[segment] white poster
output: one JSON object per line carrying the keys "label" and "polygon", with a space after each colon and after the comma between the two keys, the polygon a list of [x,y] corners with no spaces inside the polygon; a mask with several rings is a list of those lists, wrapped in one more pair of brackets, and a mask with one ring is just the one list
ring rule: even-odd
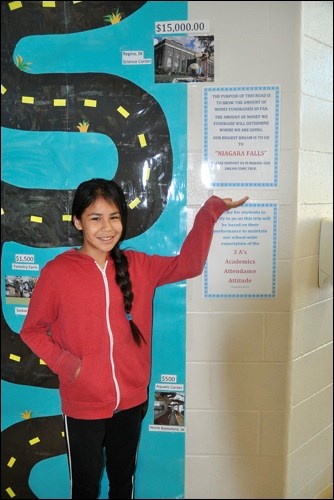
{"label": "white poster", "polygon": [[216,223],[212,243],[204,272],[204,297],[209,298],[274,298],[276,294],[276,269],[277,247],[277,220],[278,208],[277,203],[266,202],[262,203],[248,203],[230,212],[226,212]]}
{"label": "white poster", "polygon": [[207,87],[203,88],[204,132],[203,136],[204,140],[203,149],[205,175],[209,185],[213,187],[226,186],[278,187],[279,124],[280,94],[278,86],[248,86],[246,87]]}

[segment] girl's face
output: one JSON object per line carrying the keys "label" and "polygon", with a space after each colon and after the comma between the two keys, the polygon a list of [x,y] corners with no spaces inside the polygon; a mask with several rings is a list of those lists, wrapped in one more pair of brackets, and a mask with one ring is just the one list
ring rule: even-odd
{"label": "girl's face", "polygon": [[104,267],[107,256],[120,239],[122,234],[122,225],[120,212],[114,203],[103,198],[98,198],[95,202],[87,207],[82,214],[80,219],[74,216],[73,220],[75,227],[83,232],[83,244],[80,251],[91,256],[102,267]]}

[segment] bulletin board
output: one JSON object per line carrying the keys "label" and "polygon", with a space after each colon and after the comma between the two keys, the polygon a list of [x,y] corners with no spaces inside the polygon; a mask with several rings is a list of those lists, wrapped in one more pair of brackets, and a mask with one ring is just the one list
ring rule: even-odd
{"label": "bulletin board", "polygon": [[[155,22],[171,19],[187,19],[187,2],[99,1],[66,2],[5,1],[1,3],[2,63],[2,172],[1,319],[2,381],[1,498],[70,498],[70,487],[57,378],[22,342],[19,335],[34,285],[42,268],[51,258],[80,243],[71,223],[71,205],[75,189],[80,182],[95,177],[113,178],[123,187],[129,208],[129,221],[124,247],[168,255],[177,254],[186,234],[186,92],[186,85],[157,83],[154,76]],[[185,361],[185,286],[183,282],[158,288],[154,301],[153,360],[148,411],[143,423],[135,487],[135,498],[183,498],[186,412]],[[107,498],[107,479],[103,476],[100,498]],[[175,418],[169,421],[163,418],[171,407]]]}

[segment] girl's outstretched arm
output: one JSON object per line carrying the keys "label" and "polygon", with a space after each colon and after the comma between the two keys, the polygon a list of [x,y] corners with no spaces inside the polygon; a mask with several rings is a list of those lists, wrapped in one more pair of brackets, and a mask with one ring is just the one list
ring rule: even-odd
{"label": "girl's outstretched arm", "polygon": [[175,257],[162,257],[157,256],[151,260],[151,269],[158,286],[169,283],[191,278],[197,276],[202,273],[207,258],[211,243],[215,223],[224,212],[242,205],[250,198],[247,196],[239,200],[234,201],[230,198],[222,198],[215,195],[209,198],[202,206],[196,215],[193,226],[186,238],[181,248],[179,255]]}

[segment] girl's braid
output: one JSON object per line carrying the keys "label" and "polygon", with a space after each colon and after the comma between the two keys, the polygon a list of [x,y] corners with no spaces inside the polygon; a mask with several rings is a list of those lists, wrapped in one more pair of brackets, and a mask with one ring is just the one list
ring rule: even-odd
{"label": "girl's braid", "polygon": [[128,268],[128,261],[126,256],[120,249],[118,245],[116,245],[111,252],[111,256],[114,262],[116,271],[116,281],[123,295],[124,307],[126,316],[129,320],[134,340],[139,345],[141,344],[141,340],[145,341],[140,331],[136,325],[133,321],[131,315],[132,304],[134,296],[132,289],[132,285]]}

